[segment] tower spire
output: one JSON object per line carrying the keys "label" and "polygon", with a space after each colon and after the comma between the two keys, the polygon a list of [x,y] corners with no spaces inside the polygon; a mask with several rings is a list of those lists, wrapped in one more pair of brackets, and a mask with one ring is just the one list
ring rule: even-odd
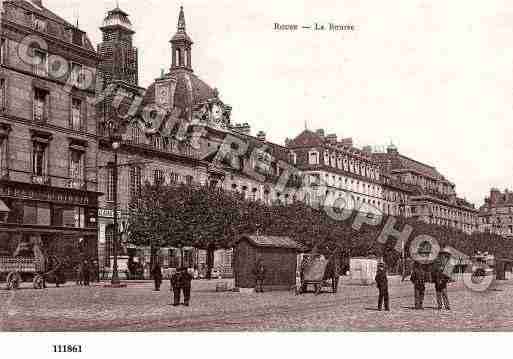
{"label": "tower spire", "polygon": [[180,10],[179,15],[177,28],[178,32],[186,32],[186,28],[185,17],[184,13],[183,6],[180,6]]}
{"label": "tower spire", "polygon": [[171,69],[175,69],[179,68],[188,70],[192,72],[192,67],[191,62],[192,58],[191,53],[192,41],[186,32],[186,25],[184,11],[181,5],[178,18],[177,31],[171,40],[172,50],[172,62]]}

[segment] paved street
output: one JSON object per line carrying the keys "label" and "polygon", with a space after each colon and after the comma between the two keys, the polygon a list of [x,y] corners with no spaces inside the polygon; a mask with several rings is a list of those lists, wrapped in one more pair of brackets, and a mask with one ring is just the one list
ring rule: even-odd
{"label": "paved street", "polygon": [[0,303],[2,310],[0,318],[0,330],[7,331],[210,331],[266,330],[270,331],[327,330],[359,331],[396,330],[448,331],[461,330],[509,330],[513,327],[512,282],[501,283],[493,290],[483,294],[471,292],[463,288],[461,284],[452,284],[449,293],[453,310],[449,312],[436,310],[433,286],[428,286],[424,311],[416,311],[411,308],[413,301],[411,284],[408,282],[391,286],[391,312],[379,312],[375,310],[377,295],[376,288],[342,284],[338,294],[327,293],[317,296],[310,294],[296,296],[291,292],[271,292],[258,295],[229,292],[215,292],[216,281],[193,281],[192,307],[174,307],[170,305],[169,283],[165,281],[162,292],[152,292],[150,282],[129,283],[127,288],[118,289],[104,288],[98,285],[87,288],[71,285],[39,291],[27,288],[12,292],[0,290]]}

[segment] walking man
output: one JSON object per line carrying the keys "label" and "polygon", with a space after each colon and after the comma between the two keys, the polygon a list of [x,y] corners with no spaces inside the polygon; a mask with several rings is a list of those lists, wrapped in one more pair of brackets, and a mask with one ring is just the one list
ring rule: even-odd
{"label": "walking man", "polygon": [[389,303],[388,282],[387,275],[384,263],[379,263],[377,273],[375,279],[377,287],[379,292],[378,303],[378,310],[381,311],[384,303],[384,310],[389,312]]}
{"label": "walking man", "polygon": [[82,269],[82,275],[83,285],[85,286],[89,286],[90,282],[90,266],[88,260],[84,260],[83,262]]}
{"label": "walking man", "polygon": [[180,303],[181,290],[180,285],[180,273],[179,271],[175,271],[171,276],[170,281],[171,286],[171,290],[173,293],[173,306],[178,306]]}
{"label": "walking man", "polygon": [[255,291],[263,293],[263,283],[265,278],[266,270],[266,269],[263,263],[262,259],[259,259],[256,264],[255,269],[254,267],[253,273],[255,277]]}
{"label": "walking man", "polygon": [[445,275],[441,269],[438,269],[435,273],[435,283],[436,297],[438,306],[438,310],[442,310],[444,307],[446,310],[450,310],[450,306],[448,297],[447,292],[447,285],[449,278]]}
{"label": "walking man", "polygon": [[181,290],[183,291],[184,299],[184,303],[182,303],[186,306],[189,306],[190,299],[191,293],[191,282],[193,278],[191,274],[188,272],[188,268],[183,266],[180,270],[180,274],[179,278]]}
{"label": "walking man", "polygon": [[411,276],[410,280],[413,282],[414,286],[415,305],[415,309],[422,310],[423,308],[423,303],[425,291],[425,287],[426,275],[420,264],[415,263]]}
{"label": "walking man", "polygon": [[160,291],[160,287],[162,282],[162,270],[158,260],[157,260],[151,272],[154,282],[154,291]]}

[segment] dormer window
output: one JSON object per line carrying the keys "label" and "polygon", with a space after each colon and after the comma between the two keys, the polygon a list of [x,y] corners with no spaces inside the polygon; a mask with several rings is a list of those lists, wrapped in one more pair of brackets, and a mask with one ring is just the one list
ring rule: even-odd
{"label": "dormer window", "polygon": [[320,164],[319,163],[319,153],[317,151],[313,151],[309,153],[309,164],[314,165]]}
{"label": "dormer window", "polygon": [[289,160],[292,164],[296,165],[297,163],[297,157],[296,153],[291,151],[289,154]]}
{"label": "dormer window", "polygon": [[34,29],[38,31],[45,32],[46,32],[47,27],[47,23],[46,20],[40,18],[34,15],[33,14],[32,20],[32,24]]}
{"label": "dormer window", "polygon": [[330,163],[329,162],[330,160],[329,153],[328,151],[324,151],[324,164],[328,166],[329,166]]}
{"label": "dormer window", "polygon": [[72,30],[72,34],[71,39],[72,37],[72,42],[74,45],[83,46],[84,42],[84,33],[78,29],[74,28]]}

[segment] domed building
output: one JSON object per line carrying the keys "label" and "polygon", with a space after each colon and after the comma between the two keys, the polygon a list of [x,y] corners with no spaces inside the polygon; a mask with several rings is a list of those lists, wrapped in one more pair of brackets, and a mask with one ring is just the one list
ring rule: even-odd
{"label": "domed building", "polygon": [[178,19],[177,31],[170,41],[172,53],[172,58],[170,70],[167,74],[164,74],[148,87],[142,106],[147,109],[152,107],[157,110],[164,110],[169,115],[176,114],[180,120],[184,120],[193,123],[206,125],[222,129],[230,129],[230,121],[231,107],[224,104],[219,98],[219,92],[202,80],[194,73],[192,63],[192,48],[193,42],[186,31],[186,25],[183,7],[181,6]]}

